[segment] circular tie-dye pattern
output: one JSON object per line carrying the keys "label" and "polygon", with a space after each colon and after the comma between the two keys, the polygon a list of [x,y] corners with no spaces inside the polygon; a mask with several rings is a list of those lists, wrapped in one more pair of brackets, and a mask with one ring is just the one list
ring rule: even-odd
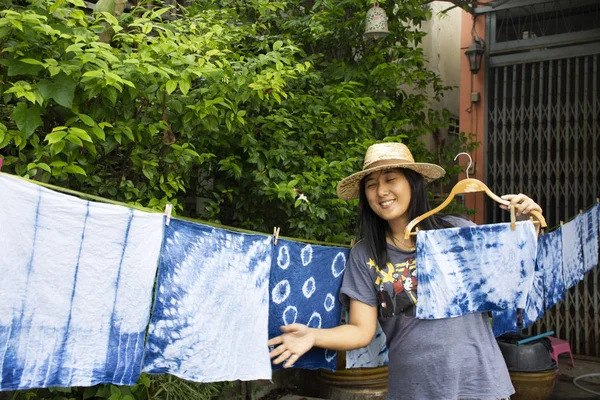
{"label": "circular tie-dye pattern", "polygon": [[286,300],[290,294],[291,290],[289,282],[287,280],[283,280],[278,283],[272,290],[272,301],[277,304],[279,304]]}
{"label": "circular tie-dye pattern", "polygon": [[308,327],[315,328],[321,328],[322,319],[320,314],[317,312],[313,312],[307,324]]}
{"label": "circular tie-dye pattern", "polygon": [[338,277],[343,273],[345,269],[346,259],[343,253],[339,252],[336,256],[333,261],[332,266],[332,272],[333,276],[337,278]]}
{"label": "circular tie-dye pattern", "polygon": [[284,311],[282,317],[285,326],[286,325],[287,325],[295,323],[297,318],[298,312],[297,308],[294,306],[288,306]]}
{"label": "circular tie-dye pattern", "polygon": [[277,259],[277,263],[280,268],[284,270],[288,268],[290,264],[290,259],[289,250],[287,246],[281,246],[279,250],[278,256]]}
{"label": "circular tie-dye pattern", "polygon": [[315,291],[316,289],[316,285],[314,277],[309,277],[311,278],[307,279],[303,285],[302,290],[304,295],[307,299],[311,297]]}
{"label": "circular tie-dye pattern", "polygon": [[301,251],[301,258],[303,266],[307,266],[312,260],[313,249],[311,245],[306,245]]}
{"label": "circular tie-dye pattern", "polygon": [[324,307],[328,312],[332,311],[335,306],[335,297],[330,293],[329,292],[326,296],[324,303]]}

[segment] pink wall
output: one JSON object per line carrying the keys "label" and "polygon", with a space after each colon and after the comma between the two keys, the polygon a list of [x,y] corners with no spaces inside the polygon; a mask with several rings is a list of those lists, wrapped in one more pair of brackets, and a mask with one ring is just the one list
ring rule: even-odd
{"label": "pink wall", "polygon": [[[485,182],[484,171],[485,173],[484,146],[485,141],[484,122],[485,118],[484,109],[485,96],[484,91],[484,83],[486,68],[484,59],[480,70],[476,75],[471,74],[468,61],[463,52],[472,44],[472,29],[474,29],[479,37],[485,40],[485,15],[479,15],[474,26],[473,24],[473,15],[463,11],[461,22],[461,32],[460,51],[462,55],[460,59],[460,82],[459,86],[460,106],[460,131],[475,134],[480,147],[470,154],[475,164],[474,173],[470,173],[469,177],[478,179]],[[465,203],[467,207],[472,208],[478,211],[473,217],[473,221],[479,224],[484,224],[484,193],[479,193],[465,194]],[[479,92],[480,98],[479,103],[471,103],[471,92]],[[461,164],[468,165],[468,157],[460,156]],[[462,173],[459,179],[465,178],[466,174]]]}

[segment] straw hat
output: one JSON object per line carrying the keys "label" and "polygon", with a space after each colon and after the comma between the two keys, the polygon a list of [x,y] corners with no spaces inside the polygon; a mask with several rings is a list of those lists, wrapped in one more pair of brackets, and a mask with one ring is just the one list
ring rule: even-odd
{"label": "straw hat", "polygon": [[422,175],[426,184],[445,175],[445,170],[441,167],[437,165],[428,163],[416,163],[410,151],[407,146],[401,143],[379,143],[370,146],[365,155],[362,171],[353,174],[340,181],[337,186],[337,193],[338,197],[344,200],[349,200],[359,198],[359,187],[361,179],[373,172],[387,169],[400,168],[405,168],[413,170]]}

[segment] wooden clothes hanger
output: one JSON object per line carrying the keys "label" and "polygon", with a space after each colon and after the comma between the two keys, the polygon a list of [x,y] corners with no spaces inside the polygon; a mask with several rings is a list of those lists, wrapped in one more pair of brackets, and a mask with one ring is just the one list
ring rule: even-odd
{"label": "wooden clothes hanger", "polygon": [[[510,205],[510,202],[501,198],[491,191],[482,181],[473,178],[469,178],[468,172],[472,164],[471,156],[467,153],[462,152],[458,154],[454,159],[455,160],[462,154],[468,155],[470,161],[466,171],[467,178],[459,181],[452,189],[447,198],[437,207],[419,216],[411,221],[405,228],[405,239],[409,239],[411,235],[416,235],[418,229],[412,233],[413,228],[422,221],[430,216],[439,212],[452,202],[453,198],[459,194],[479,192],[484,192],[495,201],[503,205],[508,206],[511,213],[511,226],[514,231],[516,226],[515,207]],[[539,229],[547,227],[545,219],[541,213],[537,211],[531,211],[531,215],[530,219],[536,224],[536,233],[539,233]],[[534,216],[538,221],[532,220]]]}

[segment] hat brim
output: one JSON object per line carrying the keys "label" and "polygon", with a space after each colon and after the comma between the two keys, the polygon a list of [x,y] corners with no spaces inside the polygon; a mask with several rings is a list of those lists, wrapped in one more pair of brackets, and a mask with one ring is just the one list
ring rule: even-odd
{"label": "hat brim", "polygon": [[410,169],[422,175],[426,184],[432,181],[444,176],[446,171],[441,167],[437,165],[428,163],[399,163],[397,164],[390,164],[377,166],[360,171],[349,176],[340,181],[337,186],[336,191],[339,198],[345,200],[351,200],[359,197],[360,189],[359,187],[361,179],[374,172],[390,169],[401,168]]}

